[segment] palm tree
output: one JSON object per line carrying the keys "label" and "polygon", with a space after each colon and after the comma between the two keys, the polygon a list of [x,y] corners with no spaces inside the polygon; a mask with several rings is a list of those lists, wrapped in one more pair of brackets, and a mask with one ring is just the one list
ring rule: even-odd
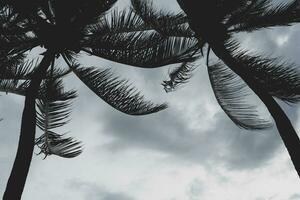
{"label": "palm tree", "polygon": [[[131,9],[121,12],[109,10],[117,0],[71,0],[29,0],[25,2],[13,0],[3,0],[0,4],[0,91],[25,96],[25,103],[22,118],[21,129],[17,153],[11,174],[9,178],[3,200],[17,200],[21,198],[32,157],[34,146],[37,145],[45,156],[55,155],[67,158],[78,156],[82,152],[81,143],[54,130],[69,122],[67,118],[70,114],[72,101],[77,95],[75,91],[65,91],[61,79],[72,72],[98,96],[117,110],[130,115],[142,115],[154,113],[166,108],[166,104],[154,104],[147,100],[124,80],[114,76],[110,70],[97,67],[83,67],[78,58],[82,53],[107,59],[120,63],[145,68],[154,68],[170,64],[194,61],[199,56],[198,49],[198,41],[192,38],[186,38],[186,32],[180,30],[180,25],[171,22],[177,19],[181,20],[182,16],[165,16],[160,20],[165,23],[147,24]],[[41,50],[41,61],[30,58],[31,49]],[[57,59],[63,59],[67,66],[56,66]],[[36,125],[42,130],[43,134],[36,138]],[[172,35],[169,30],[176,30],[177,35]]]}
{"label": "palm tree", "polygon": [[[250,130],[259,130],[269,128],[273,124],[268,120],[260,116],[256,109],[256,106],[251,104],[246,98],[249,94],[249,89],[253,91],[266,106],[274,120],[281,137],[290,155],[291,159],[298,174],[300,177],[300,140],[290,121],[282,109],[274,99],[274,97],[288,103],[297,103],[300,99],[300,73],[294,64],[281,61],[277,58],[267,58],[260,55],[251,55],[248,51],[241,50],[239,43],[234,40],[234,34],[240,32],[250,32],[256,30],[278,26],[288,26],[294,23],[300,22],[300,6],[297,0],[295,0],[277,5],[272,5],[273,0],[212,0],[201,2],[201,6],[191,1],[177,0],[180,6],[185,13],[178,14],[179,19],[174,19],[173,24],[180,28],[179,32],[169,29],[174,35],[179,34],[184,37],[193,38],[198,38],[198,46],[203,56],[203,48],[207,45],[207,53],[206,57],[209,76],[214,93],[219,104],[230,119],[239,127]],[[196,63],[188,61],[183,63],[178,67],[171,71],[169,75],[170,80],[164,81],[162,84],[167,92],[173,91],[186,82],[192,77],[193,71],[196,67]],[[137,13],[149,24],[156,24],[161,15],[165,15],[162,11],[158,11],[148,2],[137,0],[131,0],[133,6]],[[209,66],[210,50],[212,50],[221,61]],[[184,31],[186,36],[182,35]]]}
{"label": "palm tree", "polygon": [[[295,0],[284,3],[273,5],[274,1],[270,0],[211,0],[201,1],[177,0],[181,8],[186,14],[186,18],[179,22],[173,22],[181,25],[190,35],[190,31],[186,26],[186,21],[194,33],[191,37],[197,37],[200,50],[207,45],[207,65],[211,84],[217,100],[221,107],[231,120],[237,125],[242,128],[253,130],[270,128],[271,122],[258,115],[255,105],[251,105],[246,99],[249,88],[255,93],[264,104],[270,113],[274,120],[280,135],[288,151],[295,168],[300,177],[300,140],[289,119],[274,98],[282,100],[288,103],[295,103],[300,101],[300,75],[299,71],[294,64],[280,61],[278,58],[267,58],[260,55],[252,55],[248,52],[240,49],[238,41],[234,41],[234,33],[243,32],[250,32],[256,30],[277,26],[286,26],[300,22],[300,9],[298,1]],[[175,89],[190,78],[195,67],[193,62],[186,62],[170,73],[170,80],[163,82],[167,92]],[[155,16],[161,14],[153,8],[148,3],[137,0],[132,0],[133,5],[143,19],[154,22]],[[221,61],[211,65],[209,63],[210,51],[212,50]]]}

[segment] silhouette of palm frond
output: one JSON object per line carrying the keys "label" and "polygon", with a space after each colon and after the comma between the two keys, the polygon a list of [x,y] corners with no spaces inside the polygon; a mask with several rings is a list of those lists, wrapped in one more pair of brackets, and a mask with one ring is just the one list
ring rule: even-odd
{"label": "silhouette of palm frond", "polygon": [[58,79],[54,81],[48,80],[43,83],[42,90],[42,98],[37,100],[36,104],[38,109],[37,114],[37,126],[44,132],[40,137],[36,139],[35,144],[42,150],[39,152],[45,154],[45,158],[49,155],[55,155],[66,158],[70,158],[78,156],[82,151],[80,144],[81,143],[74,140],[70,137],[64,138],[62,134],[58,134],[51,130],[61,127],[69,122],[69,118],[71,111],[72,100],[77,96],[75,91],[64,92],[62,82],[62,81]]}

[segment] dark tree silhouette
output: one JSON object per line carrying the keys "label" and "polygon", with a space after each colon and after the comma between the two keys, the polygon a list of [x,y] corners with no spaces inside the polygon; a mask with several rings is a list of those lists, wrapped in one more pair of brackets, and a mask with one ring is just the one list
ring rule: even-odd
{"label": "dark tree silhouette", "polygon": [[[300,10],[298,1],[294,0],[279,4],[272,4],[276,1],[268,0],[207,0],[201,1],[181,0],[177,0],[180,6],[186,14],[186,18],[182,17],[181,21],[173,22],[181,25],[183,31],[198,39],[199,48],[207,47],[207,65],[210,79],[217,101],[228,116],[235,124],[242,128],[252,130],[269,128],[271,124],[269,121],[259,116],[255,105],[246,99],[250,88],[264,104],[270,113],[274,120],[281,137],[287,149],[296,170],[300,177],[300,140],[289,119],[274,98],[282,100],[289,103],[295,103],[300,101],[300,74],[295,65],[287,62],[283,62],[276,58],[267,58],[260,55],[252,55],[248,52],[240,49],[238,42],[233,40],[234,33],[243,32],[250,32],[256,30],[277,26],[286,26],[300,22]],[[165,91],[171,91],[175,89],[190,78],[195,67],[195,63],[191,62],[186,62],[170,73],[170,80],[164,81]],[[137,0],[132,0],[133,5],[143,19],[147,20],[149,24],[154,22],[161,13],[157,11],[148,3]],[[222,61],[209,65],[210,50]],[[186,26],[186,22],[188,22],[190,29]]]}
{"label": "dark tree silhouette", "polygon": [[[160,23],[153,24],[147,23],[131,9],[121,12],[109,10],[117,0],[30,0],[26,1],[8,0],[1,0],[0,5],[0,92],[12,93],[25,96],[25,104],[22,117],[21,131],[17,153],[11,174],[9,178],[3,199],[8,200],[16,200],[21,199],[33,152],[34,146],[37,145],[45,156],[54,155],[69,158],[79,155],[82,151],[80,143],[72,138],[58,133],[56,129],[67,123],[70,114],[72,101],[77,95],[75,91],[65,91],[63,87],[62,78],[72,72],[98,96],[117,110],[130,115],[142,115],[154,113],[166,108],[166,104],[154,104],[147,100],[124,80],[114,77],[110,70],[97,67],[82,67],[77,57],[84,54],[108,59],[116,62],[144,68],[154,68],[176,63],[191,62],[199,56],[198,49],[198,41],[193,38],[187,38],[187,31],[182,31],[180,23],[173,23],[173,20],[182,21],[182,15],[174,16],[164,16],[160,19]],[[35,48],[41,51],[42,62],[31,60],[29,51]],[[59,67],[55,63],[58,58],[65,60],[66,66]],[[35,133],[36,125],[42,130],[43,134],[36,138]],[[171,34],[174,30],[176,35]]]}

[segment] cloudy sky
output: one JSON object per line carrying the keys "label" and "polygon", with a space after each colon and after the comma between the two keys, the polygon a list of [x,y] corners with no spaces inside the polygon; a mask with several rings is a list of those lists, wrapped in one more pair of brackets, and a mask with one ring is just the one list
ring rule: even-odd
{"label": "cloudy sky", "polygon": [[[275,128],[260,132],[252,132],[239,129],[230,121],[217,104],[212,91],[204,64],[199,60],[199,66],[192,80],[178,91],[166,94],[160,84],[167,76],[169,67],[151,70],[139,69],[113,63],[105,60],[85,57],[81,61],[88,66],[113,67],[117,74],[128,79],[150,99],[156,102],[169,102],[169,108],[159,113],[141,117],[128,116],[113,109],[95,95],[75,77],[70,76],[66,82],[67,87],[78,89],[79,97],[75,102],[71,122],[63,129],[71,135],[84,143],[84,151],[79,157],[72,159],[64,159],[51,156],[44,160],[39,156],[34,156],[29,175],[23,196],[23,200],[33,200],[37,199],[50,200],[56,199],[89,200],[233,200],[300,200],[300,182],[287,153]],[[5,118],[0,124],[0,193],[3,193],[13,162],[17,146],[24,98],[13,95],[3,94],[0,98],[1,117]],[[264,52],[268,55],[281,56],[300,65],[299,49],[300,43],[300,26],[296,26],[264,30],[249,34],[241,34],[237,36],[245,47],[255,52]],[[291,119],[296,130],[300,132],[299,106],[289,106],[282,104]],[[162,8],[179,9],[174,0],[160,2]],[[119,7],[126,4],[127,0],[120,0]]]}

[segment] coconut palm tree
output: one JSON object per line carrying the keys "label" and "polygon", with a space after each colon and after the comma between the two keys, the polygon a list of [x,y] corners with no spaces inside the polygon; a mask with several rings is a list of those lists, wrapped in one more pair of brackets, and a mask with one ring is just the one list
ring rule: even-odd
{"label": "coconut palm tree", "polygon": [[[211,84],[217,100],[221,107],[231,120],[237,125],[242,128],[252,130],[270,128],[271,122],[258,115],[255,105],[246,99],[250,88],[264,104],[270,113],[274,120],[280,135],[288,151],[295,168],[300,177],[300,140],[289,119],[274,98],[282,100],[289,103],[295,103],[300,101],[300,75],[299,71],[294,64],[284,62],[277,58],[267,58],[261,55],[252,55],[248,52],[241,49],[239,43],[234,40],[234,34],[240,32],[250,32],[256,30],[278,26],[288,26],[294,23],[300,22],[300,9],[298,1],[294,0],[279,4],[272,4],[276,1],[268,0],[211,0],[201,1],[177,0],[180,6],[187,16],[181,22],[177,22],[186,30],[190,31],[186,26],[187,21],[194,34],[190,37],[194,37],[198,39],[199,48],[207,47],[207,65]],[[190,78],[193,70],[195,67],[193,62],[186,62],[170,73],[170,80],[163,82],[166,91],[170,91],[175,89]],[[144,1],[132,0],[132,4],[142,18],[151,23],[160,13]],[[211,49],[220,61],[211,65],[209,63],[210,54]]]}
{"label": "coconut palm tree", "polygon": [[[117,110],[130,115],[142,115],[154,113],[166,108],[166,104],[155,104],[148,101],[125,80],[115,77],[108,68],[92,67],[83,67],[79,60],[80,56],[95,56],[124,64],[145,68],[154,68],[176,63],[189,62],[199,57],[197,39],[184,37],[188,33],[181,31],[180,24],[171,22],[175,20],[181,21],[182,16],[164,16],[161,20],[164,24],[160,23],[153,25],[147,24],[134,12],[130,9],[122,12],[113,11],[110,9],[117,0],[30,0],[26,1],[4,0],[0,2],[0,91],[25,96],[25,102],[22,117],[21,129],[17,153],[11,174],[9,178],[3,200],[14,200],[21,199],[33,152],[34,146],[38,146],[44,156],[55,155],[67,158],[78,156],[82,150],[80,142],[59,133],[57,129],[66,124],[70,114],[72,101],[77,95],[75,91],[65,91],[63,85],[62,78],[73,72],[90,89],[98,96]],[[32,58],[31,50],[40,51],[41,61]],[[42,130],[43,134],[36,138],[36,126]],[[58,59],[65,61],[65,66],[56,65]],[[169,30],[177,30],[178,35],[172,35]],[[155,30],[160,28],[160,33]]]}

